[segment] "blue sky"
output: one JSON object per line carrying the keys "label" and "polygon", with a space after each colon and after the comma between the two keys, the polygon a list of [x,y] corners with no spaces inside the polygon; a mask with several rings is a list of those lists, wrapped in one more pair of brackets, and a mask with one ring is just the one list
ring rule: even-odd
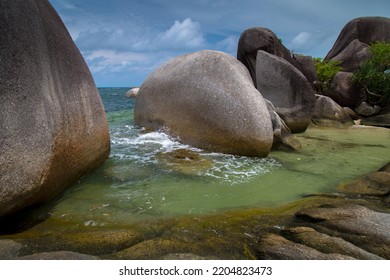
{"label": "blue sky", "polygon": [[257,26],[266,27],[274,31],[286,47],[295,52],[316,57],[324,57],[331,48],[343,26],[351,19],[362,16],[383,16],[390,17],[390,2],[386,0],[279,0],[129,0],[49,0],[61,17],[88,64],[98,87],[140,86],[146,77],[157,67],[168,60],[179,55],[205,49],[219,50],[236,56],[237,44],[241,33],[246,29]]}

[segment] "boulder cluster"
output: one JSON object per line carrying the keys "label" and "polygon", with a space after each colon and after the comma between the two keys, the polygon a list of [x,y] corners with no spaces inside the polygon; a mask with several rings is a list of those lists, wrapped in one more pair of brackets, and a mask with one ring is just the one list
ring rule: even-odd
{"label": "boulder cluster", "polygon": [[[326,126],[342,126],[354,124],[354,120],[378,114],[382,109],[378,106],[372,106],[366,102],[366,94],[358,87],[351,82],[351,75],[364,60],[370,57],[369,45],[376,41],[390,42],[390,19],[379,17],[365,17],[352,20],[343,29],[333,47],[324,60],[340,61],[343,70],[335,75],[328,90],[323,94],[316,94],[317,76],[313,57],[294,54],[288,50],[271,30],[261,27],[257,27],[246,30],[242,33],[238,43],[237,59],[218,51],[202,51],[177,57],[155,70],[144,82],[137,95],[135,107],[135,123],[149,130],[163,130],[185,143],[208,150],[247,156],[267,156],[271,148],[281,146],[299,150],[300,144],[292,134],[305,131],[310,124]],[[386,124],[386,118],[381,117],[381,122]]]}
{"label": "boulder cluster", "polygon": [[324,59],[326,61],[334,60],[340,63],[342,70],[336,74],[331,83],[329,88],[324,94],[332,99],[341,106],[351,108],[361,117],[369,117],[379,114],[390,113],[389,109],[383,109],[378,106],[367,103],[367,96],[365,92],[351,81],[351,77],[361,64],[371,57],[370,44],[377,42],[390,42],[390,18],[378,17],[361,17],[353,20],[346,24],[342,30],[333,47],[328,53]]}

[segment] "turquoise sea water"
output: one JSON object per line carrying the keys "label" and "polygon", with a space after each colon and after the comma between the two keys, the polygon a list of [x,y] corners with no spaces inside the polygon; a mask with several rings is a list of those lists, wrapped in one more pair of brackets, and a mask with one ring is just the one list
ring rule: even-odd
{"label": "turquoise sea water", "polygon": [[[135,126],[133,120],[134,100],[123,95],[130,88],[100,88],[100,93],[105,107],[111,135],[111,154],[109,159],[97,170],[86,176],[62,194],[51,211],[51,215],[62,220],[77,221],[87,226],[101,226],[125,223],[136,223],[144,220],[186,215],[215,213],[227,210],[252,207],[272,207],[295,200],[309,194],[335,192],[338,184],[377,169],[390,160],[390,130],[373,128],[325,129],[311,128],[303,134],[297,135],[302,144],[302,150],[298,152],[274,151],[266,158],[250,158],[207,152],[181,144],[162,132],[145,133],[141,128]],[[200,165],[187,159],[173,160],[163,156],[180,149],[186,149],[200,156],[206,164]]]}

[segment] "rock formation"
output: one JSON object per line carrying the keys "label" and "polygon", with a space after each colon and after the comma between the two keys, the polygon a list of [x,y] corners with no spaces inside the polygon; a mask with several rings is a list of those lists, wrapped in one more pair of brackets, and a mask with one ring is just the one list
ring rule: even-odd
{"label": "rock formation", "polygon": [[355,40],[368,45],[373,42],[382,41],[390,41],[390,18],[382,17],[360,17],[352,20],[346,24],[343,28],[331,50],[328,53],[325,58],[325,60],[329,60],[334,58],[350,46],[348,45],[357,43]]}
{"label": "rock formation", "polygon": [[213,51],[202,51],[175,58],[154,71],[145,81],[139,91],[135,105],[135,123],[149,130],[163,130],[179,138],[181,142],[208,150],[247,156],[267,156],[272,146],[273,140],[273,128],[265,100],[253,85],[251,78],[247,70],[239,61],[224,53]]}
{"label": "rock formation", "polygon": [[315,69],[313,61],[308,57],[300,55],[292,55],[290,51],[284,46],[274,32],[266,28],[260,27],[256,27],[245,30],[241,35],[238,44],[237,57],[248,69],[254,82],[255,86],[257,86],[256,81],[256,63],[258,51],[261,50],[282,58],[290,63],[305,75],[310,83],[315,81],[316,79]]}
{"label": "rock formation", "polygon": [[316,125],[325,126],[337,126],[352,125],[354,124],[353,120],[347,111],[330,98],[326,96],[320,95],[316,95],[316,101],[314,113],[312,120]]}
{"label": "rock formation", "polygon": [[[371,56],[369,49],[369,45],[375,42],[390,42],[390,18],[382,17],[361,17],[352,20],[345,25],[332,48],[325,57],[325,61],[333,60],[341,62],[343,70],[337,74],[332,81],[330,88],[325,94],[335,100],[340,106],[347,106],[354,109],[367,100],[366,95],[359,87],[352,84],[351,79],[352,73],[357,70],[360,65]],[[374,114],[379,113],[379,109],[375,110],[368,110]],[[364,110],[363,116],[366,116],[366,110]]]}
{"label": "rock formation", "polygon": [[31,205],[49,200],[85,173],[101,164],[108,157],[110,146],[108,128],[102,103],[98,92],[87,65],[58,15],[47,0],[7,1],[0,2],[0,118],[0,217]]}

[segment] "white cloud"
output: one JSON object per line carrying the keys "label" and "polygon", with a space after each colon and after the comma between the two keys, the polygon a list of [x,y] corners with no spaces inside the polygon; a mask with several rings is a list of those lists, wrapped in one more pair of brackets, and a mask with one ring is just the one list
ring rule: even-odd
{"label": "white cloud", "polygon": [[235,56],[237,51],[238,43],[238,36],[232,35],[230,36],[229,36],[224,39],[223,40],[216,43],[216,49],[219,49],[232,55]]}
{"label": "white cloud", "polygon": [[306,32],[300,32],[297,36],[292,39],[292,42],[294,46],[299,47],[303,46],[308,43],[312,36],[310,33]]}
{"label": "white cloud", "polygon": [[164,1],[156,0],[111,0],[49,0],[60,14],[77,45],[85,56],[92,71],[99,71],[97,84],[102,85],[114,77],[136,77],[141,80],[156,67],[169,59],[178,55],[203,49],[221,50],[235,56],[239,36],[246,29],[257,26],[269,28],[281,37],[286,47],[297,53],[323,57],[332,46],[343,26],[352,18],[366,15],[389,16],[388,0],[373,0],[376,4],[367,6],[363,0],[328,1],[312,0],[291,1],[287,0],[247,0],[244,5],[242,0],[191,1],[173,0]]}
{"label": "white cloud", "polygon": [[132,52],[119,52],[112,50],[106,50],[103,49],[99,50],[95,50],[84,55],[85,58],[89,65],[92,72],[94,73],[105,72],[117,72],[122,71],[132,66],[139,64],[148,63],[150,59],[145,54],[141,54]]}
{"label": "white cloud", "polygon": [[181,48],[189,49],[200,48],[205,44],[205,40],[201,30],[200,24],[191,20],[190,18],[187,18],[181,22],[176,20],[171,28],[166,31],[159,34],[154,42],[153,42],[155,46],[160,47],[164,47],[170,49],[183,49]]}

